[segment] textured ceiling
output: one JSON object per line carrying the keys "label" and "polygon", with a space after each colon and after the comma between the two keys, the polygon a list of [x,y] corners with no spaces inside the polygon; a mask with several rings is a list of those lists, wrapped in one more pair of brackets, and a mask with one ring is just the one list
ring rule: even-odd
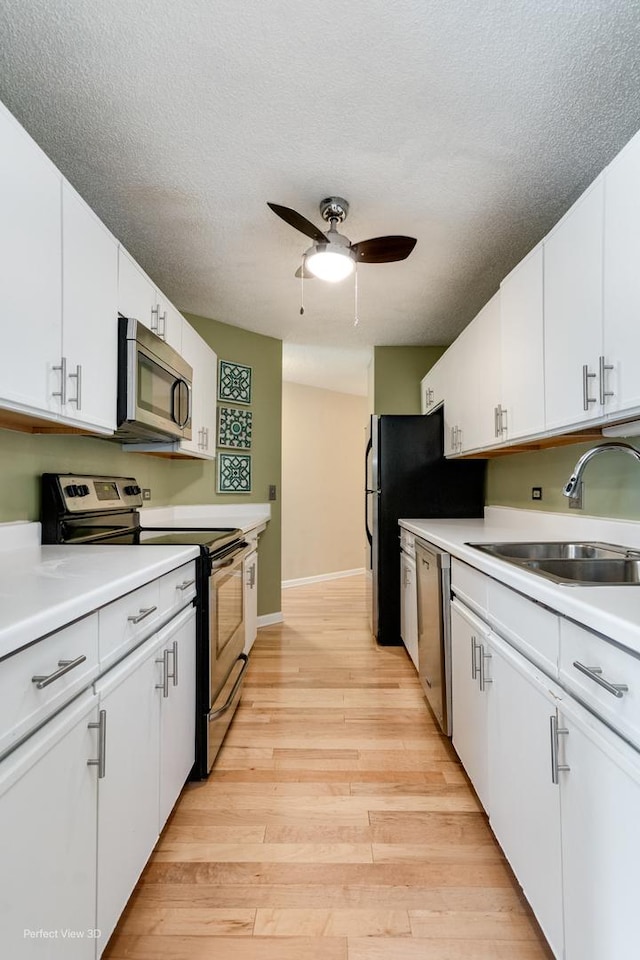
{"label": "textured ceiling", "polygon": [[[640,126],[640,5],[630,0],[326,0],[316,5],[293,0],[134,0],[3,0],[0,10],[0,97],[179,308],[284,339],[292,345],[361,348],[375,344],[434,344],[450,342],[498,287],[500,279],[539,239]],[[331,193],[347,197],[352,209],[342,230],[354,241],[390,232],[417,236],[417,247],[407,262],[359,267],[359,326],[353,327],[353,284],[305,283],[305,315],[299,315],[300,287],[292,276],[309,241],[270,213],[266,200],[291,206],[320,225],[317,203]]]}

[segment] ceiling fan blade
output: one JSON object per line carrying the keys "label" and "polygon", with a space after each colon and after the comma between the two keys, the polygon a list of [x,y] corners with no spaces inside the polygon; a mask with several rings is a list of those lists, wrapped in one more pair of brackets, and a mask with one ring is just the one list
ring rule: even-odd
{"label": "ceiling fan blade", "polygon": [[305,268],[303,273],[303,268],[302,266],[297,269],[295,273],[295,277],[299,279],[302,277],[306,280],[307,279],[316,279],[315,275]]}
{"label": "ceiling fan blade", "polygon": [[280,205],[268,202],[267,204],[274,213],[290,225],[318,243],[327,243],[326,235],[316,227],[308,220],[300,214],[290,208]]}
{"label": "ceiling fan blade", "polygon": [[374,263],[381,263],[399,261],[409,256],[418,241],[414,238],[403,236],[383,236],[352,244],[351,248],[355,253],[357,262]]}

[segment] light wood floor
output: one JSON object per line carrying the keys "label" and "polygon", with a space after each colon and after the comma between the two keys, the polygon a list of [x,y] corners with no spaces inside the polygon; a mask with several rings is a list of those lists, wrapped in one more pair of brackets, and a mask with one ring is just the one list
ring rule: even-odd
{"label": "light wood floor", "polygon": [[353,577],[283,591],[285,624],[261,630],[253,651],[243,699],[208,782],[187,785],[104,956],[110,960],[513,960],[549,960],[550,954],[448,741],[437,731],[404,648],[378,648],[368,632],[364,577]]}

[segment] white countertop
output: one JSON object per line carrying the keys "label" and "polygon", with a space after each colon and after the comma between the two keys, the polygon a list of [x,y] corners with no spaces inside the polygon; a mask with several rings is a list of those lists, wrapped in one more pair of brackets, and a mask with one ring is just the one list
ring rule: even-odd
{"label": "white countertop", "polygon": [[640,548],[640,523],[497,507],[488,507],[484,519],[401,519],[400,525],[488,575],[558,612],[610,638],[640,654],[640,586],[603,586],[559,585],[517,566],[483,553],[467,545],[468,542],[484,542],[573,539],[602,541]]}
{"label": "white countertop", "polygon": [[0,565],[0,659],[36,639],[88,614],[96,609],[186,563],[199,556],[199,549],[193,546],[129,545],[39,545],[40,525],[36,523],[0,525]]}
{"label": "white countertop", "polygon": [[142,527],[151,527],[164,526],[171,527],[188,525],[194,528],[209,528],[213,526],[234,527],[245,533],[264,530],[271,516],[271,508],[269,503],[261,504],[235,504],[205,504],[156,507],[143,507],[140,511],[140,523]]}

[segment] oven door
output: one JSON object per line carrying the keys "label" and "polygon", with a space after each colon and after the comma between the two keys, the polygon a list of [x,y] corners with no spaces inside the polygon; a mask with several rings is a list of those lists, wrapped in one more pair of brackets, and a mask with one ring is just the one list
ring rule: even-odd
{"label": "oven door", "polygon": [[212,708],[221,690],[244,648],[245,635],[243,561],[252,549],[243,542],[218,560],[213,559],[209,585],[209,663],[210,667],[209,690],[209,703]]}

